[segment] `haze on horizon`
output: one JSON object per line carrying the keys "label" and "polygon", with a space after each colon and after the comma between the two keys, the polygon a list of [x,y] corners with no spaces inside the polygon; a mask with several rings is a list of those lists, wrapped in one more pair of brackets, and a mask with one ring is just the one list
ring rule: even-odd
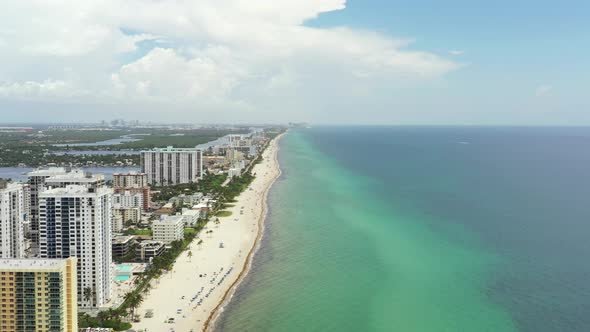
{"label": "haze on horizon", "polygon": [[125,0],[79,1],[69,0],[4,0],[0,5],[0,123],[97,121],[117,118],[172,122],[218,123],[307,121],[315,123],[360,124],[590,125],[588,89],[590,85],[590,2],[577,0],[560,3],[549,1],[496,1],[358,0]]}

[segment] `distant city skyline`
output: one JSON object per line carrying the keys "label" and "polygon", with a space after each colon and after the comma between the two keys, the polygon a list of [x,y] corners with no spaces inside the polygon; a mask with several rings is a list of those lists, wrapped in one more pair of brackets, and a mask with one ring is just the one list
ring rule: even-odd
{"label": "distant city skyline", "polygon": [[590,37],[589,2],[576,0],[563,4],[546,1],[496,1],[492,2],[407,0],[276,0],[224,1],[210,0],[170,2],[139,0],[41,2],[28,0],[7,0],[2,5],[3,27],[0,31],[0,60],[4,65],[0,75],[0,114],[3,123],[54,123],[91,122],[118,118],[171,123],[280,123],[304,121],[319,124],[511,125],[590,125],[590,100],[586,97],[590,79],[590,49],[586,44]]}

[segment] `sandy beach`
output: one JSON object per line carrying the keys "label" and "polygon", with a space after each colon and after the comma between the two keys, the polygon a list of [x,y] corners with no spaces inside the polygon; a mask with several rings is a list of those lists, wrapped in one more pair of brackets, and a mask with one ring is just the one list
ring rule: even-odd
{"label": "sandy beach", "polygon": [[[181,254],[174,265],[173,270],[152,282],[152,288],[138,311],[141,316],[141,322],[132,324],[135,330],[155,332],[168,331],[187,332],[208,329],[223,310],[224,303],[231,297],[233,290],[247,271],[250,261],[262,232],[266,209],[266,197],[270,188],[280,174],[277,156],[279,138],[273,140],[263,154],[263,161],[254,167],[253,172],[256,176],[249,188],[238,197],[233,207],[225,209],[232,212],[231,216],[220,218],[220,225],[210,222],[195,241],[191,243],[190,248]],[[153,317],[149,318],[144,317],[147,310],[153,310]],[[188,251],[192,251],[193,257],[188,257]],[[169,323],[170,318],[174,318],[174,323]],[[198,246],[199,239],[204,241]],[[205,233],[212,229],[213,233]]]}

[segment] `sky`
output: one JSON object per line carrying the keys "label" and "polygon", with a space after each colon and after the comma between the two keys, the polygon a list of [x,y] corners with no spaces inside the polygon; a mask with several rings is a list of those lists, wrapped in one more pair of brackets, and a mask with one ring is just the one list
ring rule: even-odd
{"label": "sky", "polygon": [[497,125],[590,125],[590,2],[578,0],[550,1],[382,0],[1,0],[0,9],[0,122],[90,122],[117,118],[182,123],[274,123],[301,121],[324,124]]}

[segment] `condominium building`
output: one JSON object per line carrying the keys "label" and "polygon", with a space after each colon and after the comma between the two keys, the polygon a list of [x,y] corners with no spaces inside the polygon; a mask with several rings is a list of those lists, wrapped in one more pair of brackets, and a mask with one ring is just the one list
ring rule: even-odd
{"label": "condominium building", "polygon": [[80,306],[84,308],[100,308],[110,301],[111,295],[111,263],[112,259],[111,236],[111,218],[112,214],[111,201],[112,191],[105,187],[89,187],[81,185],[69,185],[64,188],[47,189],[39,195],[39,254],[41,258],[57,258],[78,257],[78,301]]}
{"label": "condominium building", "polygon": [[23,225],[25,216],[24,193],[23,185],[16,183],[10,183],[4,180],[0,180],[0,258],[23,258],[25,249],[25,241]]}
{"label": "condominium building", "polygon": [[54,167],[46,169],[37,169],[28,173],[29,195],[30,200],[29,207],[30,216],[29,217],[29,231],[27,235],[30,240],[32,253],[33,257],[38,255],[38,236],[39,214],[39,199],[38,195],[45,190],[45,180],[51,176],[66,173],[66,168],[58,167]]}
{"label": "condominium building", "polygon": [[160,220],[153,221],[152,227],[153,235],[153,240],[162,242],[166,244],[169,244],[175,241],[184,239],[184,220],[182,216],[169,216],[163,215]]}
{"label": "condominium building", "polygon": [[113,184],[115,188],[143,188],[148,186],[147,173],[129,172],[130,173],[120,174],[122,173],[113,174]]}
{"label": "condominium building", "polygon": [[135,193],[127,190],[127,191],[116,193],[114,194],[112,199],[113,205],[119,208],[138,208],[143,209],[143,193]]}
{"label": "condominium building", "polygon": [[77,313],[77,294],[76,257],[66,259],[0,259],[0,301],[1,305],[0,326],[0,332],[17,332],[24,331],[47,332],[59,331],[66,332],[78,332]]}
{"label": "condominium building", "polygon": [[53,167],[45,169],[37,169],[28,173],[28,177],[29,191],[28,196],[30,200],[28,205],[28,209],[30,213],[29,222],[29,233],[27,234],[31,243],[31,248],[33,256],[38,256],[39,250],[39,195],[44,191],[50,188],[62,188],[68,185],[82,185],[93,188],[97,188],[105,185],[105,179],[103,175],[95,175],[81,170],[61,167]]}
{"label": "condominium building", "polygon": [[196,182],[203,176],[203,168],[202,151],[198,149],[181,149],[170,147],[141,152],[141,171],[147,174],[147,180],[150,185],[170,185]]}
{"label": "condominium building", "polygon": [[115,193],[122,193],[129,192],[133,194],[138,193],[142,194],[142,202],[143,206],[141,207],[143,211],[148,210],[151,204],[151,192],[148,183],[147,173],[130,172],[125,174],[114,174],[113,179],[114,189]]}

